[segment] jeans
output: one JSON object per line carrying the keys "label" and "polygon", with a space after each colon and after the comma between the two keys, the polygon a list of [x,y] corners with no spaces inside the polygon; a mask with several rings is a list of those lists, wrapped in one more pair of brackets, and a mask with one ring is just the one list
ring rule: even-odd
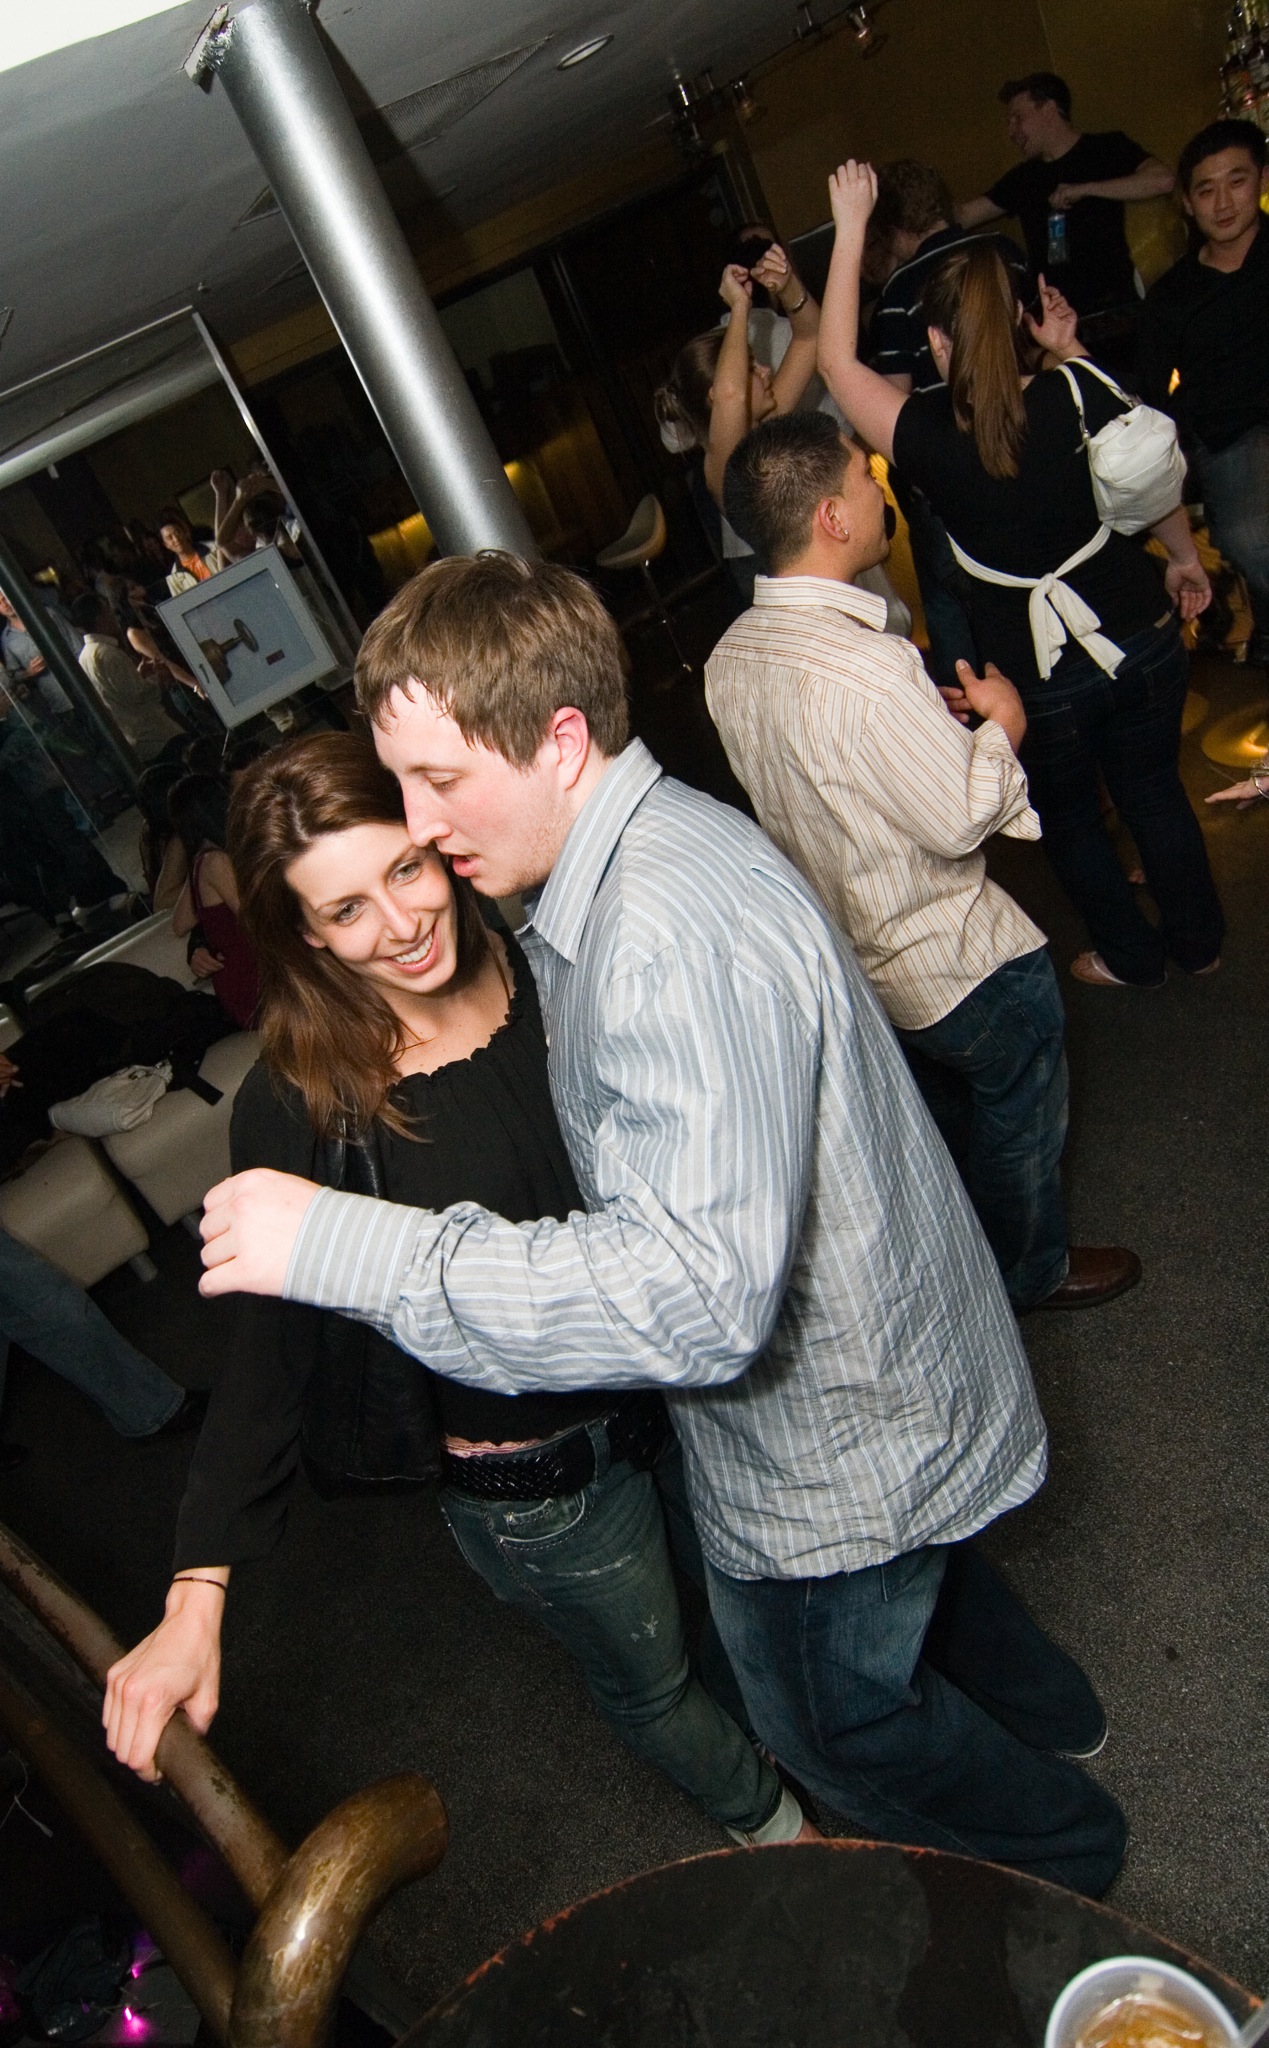
{"label": "jeans", "polygon": [[1195,443],[1191,458],[1202,492],[1210,536],[1215,547],[1243,576],[1250,597],[1258,659],[1269,655],[1269,425],[1259,425],[1246,432],[1225,448],[1215,452]]}
{"label": "jeans", "polygon": [[1116,1802],[1074,1764],[1051,1751],[1092,1748],[1106,1725],[1094,1692],[1077,1665],[1045,1637],[972,1546],[926,1547],[875,1567],[819,1579],[738,1581],[707,1567],[711,1605],[759,1737],[815,1796],[873,1837],[986,1857],[1097,1897],[1110,1885],[1122,1859],[1127,1827]]}
{"label": "jeans", "polygon": [[[716,1702],[689,1664],[667,1532],[690,1532],[682,1562],[694,1576],[702,1571],[683,1497],[678,1445],[666,1449],[653,1472],[636,1472],[628,1463],[608,1464],[606,1435],[592,1427],[599,1467],[596,1478],[580,1492],[533,1503],[480,1500],[446,1486],[440,1496],[443,1511],[464,1557],[499,1599],[538,1618],[578,1662],[598,1710],[617,1734],[725,1826],[751,1832],[772,1818],[781,1802],[781,1783],[735,1722]],[[715,1662],[726,1664],[715,1642]]]}
{"label": "jeans", "polygon": [[921,1029],[898,1031],[914,1077],[951,1153],[995,1255],[1012,1305],[1019,1310],[1034,1306],[1064,1280],[1068,1262],[1068,1233],[1059,1167],[1067,1129],[1068,1089],[1062,1000],[1046,948],[1002,965],[939,1021]]}
{"label": "jeans", "polygon": [[0,1403],[3,1397],[9,1343],[14,1341],[92,1399],[118,1433],[129,1438],[147,1437],[175,1415],[184,1398],[184,1390],[120,1335],[83,1289],[40,1255],[0,1229]]}
{"label": "jeans", "polygon": [[978,672],[981,666],[969,608],[970,580],[952,555],[946,529],[923,494],[892,471],[890,483],[908,526],[910,545],[927,627],[931,672],[937,684],[949,687],[957,683],[956,662],[964,658]]}
{"label": "jeans", "polygon": [[[1188,660],[1174,619],[1126,637],[1122,664],[1113,678],[1084,655],[1065,654],[1051,678],[1026,692],[1028,727],[1021,754],[1048,857],[1110,971],[1125,982],[1152,987],[1163,980],[1167,955],[1189,972],[1204,968],[1218,956],[1225,925],[1199,825],[1177,770],[1182,712],[1188,681]],[[1146,879],[1162,920],[1158,929],[1145,918],[1102,822],[1097,772],[1100,766],[1111,797],[1139,848]]]}

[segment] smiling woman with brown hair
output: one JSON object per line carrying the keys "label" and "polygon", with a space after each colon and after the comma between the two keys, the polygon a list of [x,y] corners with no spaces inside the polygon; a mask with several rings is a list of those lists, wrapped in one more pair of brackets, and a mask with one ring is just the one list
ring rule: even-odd
{"label": "smiling woman with brown hair", "polygon": [[[159,1735],[178,1704],[204,1730],[217,1710],[221,1612],[232,1566],[274,1547],[301,1452],[323,1493],[441,1479],[441,1507],[465,1557],[498,1597],[534,1614],[578,1659],[599,1710],[629,1745],[658,1766],[739,1839],[792,1840],[803,1826],[800,1807],[689,1667],[670,1559],[668,1523],[682,1564],[701,1574],[664,1405],[657,1393],[489,1393],[438,1378],[371,1327],[295,1304],[243,1298],[234,1341],[215,1389],[179,1519],[175,1573],[161,1625],[111,1671],[104,1719],[118,1758],[149,1776]],[[233,1113],[233,1170],[264,1165],[352,1191],[440,1210],[476,1204],[522,1223],[583,1208],[550,1102],[544,1034],[530,972],[514,938],[485,928],[470,885],[453,878],[435,849],[412,842],[399,785],[361,739],[327,732],[268,754],[245,773],[232,798],[228,848],[241,884],[241,918],[261,958],[263,1059],[244,1084]],[[717,1684],[735,1686],[720,1648],[715,1650]]]}

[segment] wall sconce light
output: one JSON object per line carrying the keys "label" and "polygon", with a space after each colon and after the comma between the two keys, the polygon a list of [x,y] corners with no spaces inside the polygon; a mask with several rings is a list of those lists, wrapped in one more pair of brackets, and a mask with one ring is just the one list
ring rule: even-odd
{"label": "wall sconce light", "polygon": [[862,56],[869,57],[876,54],[887,39],[886,35],[878,32],[866,5],[858,4],[847,9],[847,22]]}
{"label": "wall sconce light", "polygon": [[748,124],[760,117],[765,110],[754,98],[746,80],[742,77],[733,81],[730,88],[736,115],[742,123]]}
{"label": "wall sconce light", "polygon": [[674,88],[669,96],[671,128],[678,146],[690,160],[706,154],[708,145],[698,126],[697,115],[701,100],[692,81],[680,77],[675,78]]}

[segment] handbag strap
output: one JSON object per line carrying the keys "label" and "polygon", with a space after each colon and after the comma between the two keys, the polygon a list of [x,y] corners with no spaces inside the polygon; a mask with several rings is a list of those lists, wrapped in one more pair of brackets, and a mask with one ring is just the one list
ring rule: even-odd
{"label": "handbag strap", "polygon": [[[1078,378],[1069,363],[1063,362],[1056,366],[1070,389],[1079,417],[1082,438],[1087,448],[1091,440],[1086,421],[1084,401]],[[1080,362],[1132,410],[1141,402],[1122,390],[1116,381],[1088,358],[1078,358]]]}

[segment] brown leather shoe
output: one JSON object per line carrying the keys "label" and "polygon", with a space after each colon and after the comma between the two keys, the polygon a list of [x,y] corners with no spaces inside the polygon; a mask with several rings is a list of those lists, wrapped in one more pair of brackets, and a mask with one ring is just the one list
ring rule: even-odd
{"label": "brown leather shoe", "polygon": [[1069,1267],[1066,1279],[1035,1307],[1039,1309],[1079,1309],[1102,1305],[1129,1290],[1140,1280],[1142,1273],[1141,1261],[1135,1252],[1125,1247],[1072,1246],[1069,1251]]}

